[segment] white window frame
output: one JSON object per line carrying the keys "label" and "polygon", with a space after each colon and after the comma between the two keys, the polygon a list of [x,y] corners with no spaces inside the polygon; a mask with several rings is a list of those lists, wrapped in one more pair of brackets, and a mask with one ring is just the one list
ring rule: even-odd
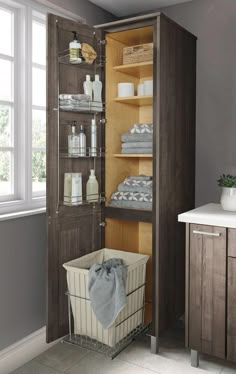
{"label": "white window frame", "polygon": [[[40,109],[39,105],[36,107],[32,105],[32,68],[37,65],[32,61],[32,23],[33,19],[46,23],[46,14],[53,13],[63,17],[67,17],[84,23],[84,19],[46,0],[37,0],[37,2],[30,0],[0,0],[0,7],[14,12],[15,25],[14,30],[14,57],[15,61],[14,68],[14,122],[15,136],[14,140],[15,158],[14,172],[15,172],[15,194],[0,197],[0,215],[12,214],[46,207],[46,195],[42,196],[42,192],[33,193],[32,188],[32,109]],[[42,107],[43,111],[46,108]]]}

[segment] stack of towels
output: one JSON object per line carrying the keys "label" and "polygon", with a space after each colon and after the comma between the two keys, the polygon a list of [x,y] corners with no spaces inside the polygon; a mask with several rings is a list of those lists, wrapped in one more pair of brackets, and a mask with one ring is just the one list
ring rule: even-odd
{"label": "stack of towels", "polygon": [[153,146],[153,124],[151,123],[138,123],[133,125],[130,129],[128,133],[126,133],[122,134],[121,139],[122,144],[121,147],[121,153],[124,154],[152,154]]}
{"label": "stack of towels", "polygon": [[137,176],[130,176],[126,178],[123,182],[119,184],[117,191],[112,194],[111,199],[109,206],[113,207],[128,208],[151,210],[152,208],[152,176],[139,175]]}
{"label": "stack of towels", "polygon": [[59,97],[59,107],[61,110],[68,111],[93,111],[102,112],[103,108],[102,107],[102,103],[98,102],[92,102],[89,95],[81,94],[60,94]]}

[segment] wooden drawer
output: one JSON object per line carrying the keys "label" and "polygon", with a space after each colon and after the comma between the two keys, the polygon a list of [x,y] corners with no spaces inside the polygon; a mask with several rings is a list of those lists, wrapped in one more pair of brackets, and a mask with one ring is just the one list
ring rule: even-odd
{"label": "wooden drawer", "polygon": [[235,361],[236,363],[236,258],[228,258],[228,304],[227,327],[227,358],[231,361]]}
{"label": "wooden drawer", "polygon": [[236,259],[236,229],[228,229],[228,256],[233,257],[235,257]]}

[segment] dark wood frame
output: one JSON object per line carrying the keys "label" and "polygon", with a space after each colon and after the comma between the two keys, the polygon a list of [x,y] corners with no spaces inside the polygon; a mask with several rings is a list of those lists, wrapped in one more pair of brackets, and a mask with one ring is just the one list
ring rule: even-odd
{"label": "dark wood frame", "polygon": [[[185,256],[184,249],[185,236],[183,226],[177,222],[177,215],[194,207],[195,183],[195,113],[196,91],[196,37],[178,25],[161,13],[148,15],[115,22],[97,27],[101,29],[102,34],[147,26],[152,26],[154,31],[154,138],[153,177],[154,184],[152,217],[148,214],[144,216],[143,222],[153,222],[153,326],[152,335],[158,338],[160,332],[170,326],[184,311]],[[63,222],[65,215],[58,216],[55,207],[55,178],[57,178],[57,140],[55,128],[58,120],[57,113],[53,110],[57,97],[57,72],[55,68],[56,50],[56,21],[58,17],[49,15],[49,33],[48,42],[50,46],[48,57],[48,113],[47,136],[47,207],[49,242],[48,249],[48,308],[47,341],[51,341],[66,333],[67,327],[66,321],[60,322],[58,307],[60,300],[58,270],[61,265],[58,261],[58,248],[60,239],[56,228]],[[122,215],[121,210],[116,210],[119,219],[142,220],[130,213]],[[111,217],[113,211],[108,208],[102,209],[100,220],[106,217]],[[79,226],[75,217],[70,217],[69,212],[66,218],[67,227],[71,222]],[[104,231],[101,227],[101,234],[97,250],[104,242]],[[78,256],[85,253],[77,248],[73,255]],[[64,253],[64,260],[69,260],[72,255]],[[71,21],[63,20],[64,25]],[[78,24],[73,22],[74,27],[78,28]],[[103,163],[102,176],[105,166]],[[86,29],[85,25],[79,26]]]}

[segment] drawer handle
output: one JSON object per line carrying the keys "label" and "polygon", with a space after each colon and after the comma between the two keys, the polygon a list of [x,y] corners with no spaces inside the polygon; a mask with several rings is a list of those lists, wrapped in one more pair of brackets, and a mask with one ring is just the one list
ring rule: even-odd
{"label": "drawer handle", "polygon": [[202,231],[194,230],[193,231],[194,234],[198,234],[210,236],[219,237],[221,236],[221,233],[215,233]]}

